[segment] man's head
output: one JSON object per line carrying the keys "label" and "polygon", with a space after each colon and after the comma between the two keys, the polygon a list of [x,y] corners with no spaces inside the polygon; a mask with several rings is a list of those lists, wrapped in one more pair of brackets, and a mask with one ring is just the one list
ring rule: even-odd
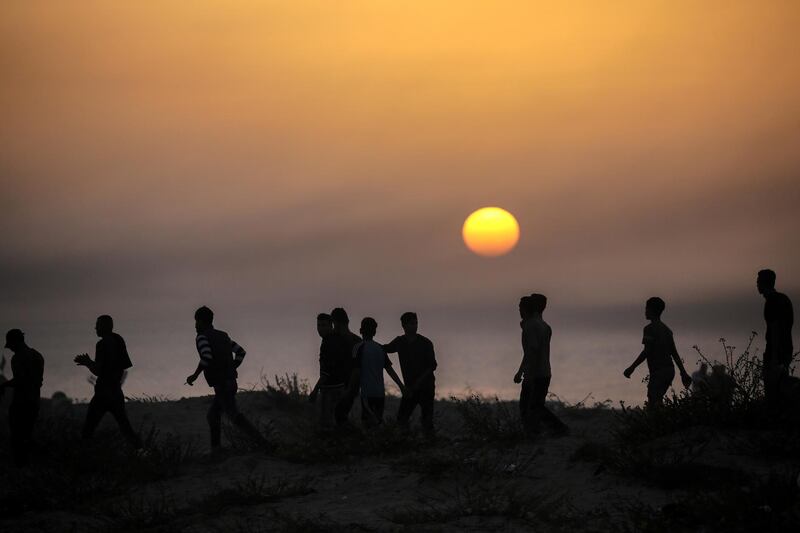
{"label": "man's head", "polygon": [[202,306],[196,310],[194,315],[195,321],[195,328],[198,333],[209,329],[213,327],[214,314],[212,310],[206,306]]}
{"label": "man's head", "polygon": [[769,269],[763,269],[758,272],[757,281],[757,288],[759,293],[763,295],[769,294],[775,290],[776,275],[775,272]]}
{"label": "man's head", "polygon": [[533,309],[531,300],[531,296],[524,296],[520,298],[519,305],[519,310],[520,316],[523,320],[529,318],[533,313]]}
{"label": "man's head", "polygon": [[321,338],[323,338],[327,336],[333,332],[333,321],[331,315],[324,313],[319,313],[317,316],[317,330]]}
{"label": "man's head", "polygon": [[360,333],[363,338],[369,340],[373,339],[377,331],[377,323],[375,319],[371,317],[365,317],[361,322]]}
{"label": "man's head", "polygon": [[665,308],[665,304],[664,300],[658,297],[652,297],[647,300],[646,305],[645,315],[648,320],[656,320],[660,318]]}
{"label": "man's head", "polygon": [[105,337],[113,332],[113,320],[111,316],[107,315],[102,315],[97,318],[95,326],[96,333],[98,337]]}
{"label": "man's head", "polygon": [[534,313],[542,314],[547,306],[547,297],[542,294],[534,293],[530,295],[531,308]]}
{"label": "man's head", "polygon": [[11,350],[16,353],[20,349],[25,346],[24,333],[19,329],[10,329],[6,334],[6,338],[5,347]]}
{"label": "man's head", "polygon": [[418,320],[416,312],[406,312],[401,315],[401,325],[406,335],[414,335],[417,333],[418,325]]}
{"label": "man's head", "polygon": [[344,331],[349,330],[349,318],[347,312],[342,307],[338,307],[333,309],[330,315],[333,321],[335,331],[336,330],[340,330]]}

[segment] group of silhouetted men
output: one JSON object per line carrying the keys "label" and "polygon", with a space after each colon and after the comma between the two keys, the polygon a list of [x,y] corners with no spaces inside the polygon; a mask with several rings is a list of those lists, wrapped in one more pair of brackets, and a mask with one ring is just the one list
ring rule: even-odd
{"label": "group of silhouetted men", "polygon": [[[382,425],[385,400],[384,370],[400,388],[402,396],[397,415],[397,423],[406,428],[415,407],[420,406],[422,428],[428,436],[434,435],[433,416],[435,392],[435,372],[437,365],[433,343],[426,337],[418,333],[418,316],[412,312],[403,313],[400,320],[404,333],[385,345],[374,341],[378,324],[373,317],[364,317],[360,329],[361,337],[350,331],[348,315],[343,308],[335,308],[330,314],[320,313],[317,317],[317,331],[322,339],[319,358],[320,376],[309,397],[310,401],[318,403],[318,425],[324,432],[347,424],[356,397],[360,398],[362,423],[368,427]],[[388,355],[397,352],[403,379],[398,376]]]}
{"label": "group of silhouetted men", "polygon": [[[385,403],[384,370],[399,387],[402,395],[396,418],[400,427],[407,427],[415,407],[420,406],[422,428],[427,436],[433,436],[436,358],[433,343],[418,332],[418,318],[414,312],[403,313],[400,322],[404,333],[385,345],[375,341],[378,325],[374,318],[366,317],[361,321],[360,336],[350,331],[348,315],[344,309],[337,308],[317,316],[317,330],[322,340],[319,353],[319,379],[309,395],[310,402],[316,402],[318,426],[324,433],[347,425],[356,398],[360,399],[362,423],[368,428],[383,424]],[[238,369],[247,352],[225,332],[214,328],[212,310],[204,306],[195,311],[196,345],[199,361],[195,371],[185,379],[190,386],[203,374],[214,395],[207,417],[210,430],[212,453],[220,448],[222,414],[267,450],[271,445],[237,408],[236,400]],[[550,348],[552,329],[543,318],[548,299],[542,294],[535,293],[520,299],[519,305],[523,359],[513,380],[521,385],[519,405],[522,424],[528,434],[538,434],[542,422],[557,434],[567,433],[567,427],[545,405],[551,379]],[[94,325],[98,338],[94,360],[86,353],[74,357],[75,364],[86,367],[96,378],[82,433],[89,440],[106,412],[114,417],[122,433],[134,449],[142,450],[142,442],[128,420],[122,388],[125,372],[132,364],[124,339],[115,332],[112,317],[102,314]],[[0,395],[7,388],[14,388],[14,394],[9,409],[11,447],[15,464],[28,464],[34,426],[38,414],[44,367],[43,355],[27,345],[22,330],[12,329],[7,332],[5,346],[13,352],[11,363],[13,378],[0,384]],[[763,375],[765,399],[770,410],[778,411],[788,382],[794,352],[792,340],[793,308],[789,297],[775,290],[775,273],[769,269],[758,272],[757,289],[765,297],[766,347],[763,356]],[[649,323],[644,327],[642,352],[623,373],[627,379],[643,361],[648,364],[647,406],[651,408],[659,407],[674,379],[677,365],[684,386],[689,387],[692,382],[676,349],[672,331],[660,320],[666,306],[662,298],[654,297],[646,301],[645,316]],[[397,353],[402,374],[402,381],[394,369],[388,353]]]}

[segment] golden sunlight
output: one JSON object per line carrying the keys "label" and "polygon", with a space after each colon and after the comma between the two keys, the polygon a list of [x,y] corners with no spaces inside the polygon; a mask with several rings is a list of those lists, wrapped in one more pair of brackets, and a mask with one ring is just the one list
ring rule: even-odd
{"label": "golden sunlight", "polygon": [[465,220],[462,230],[463,239],[468,248],[476,254],[489,257],[501,256],[512,250],[517,244],[520,232],[518,222],[512,214],[500,207],[485,207],[475,211]]}

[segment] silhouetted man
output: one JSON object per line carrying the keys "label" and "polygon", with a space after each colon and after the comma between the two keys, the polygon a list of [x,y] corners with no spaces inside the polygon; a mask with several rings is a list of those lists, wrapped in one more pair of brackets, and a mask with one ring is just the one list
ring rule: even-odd
{"label": "silhouetted man", "polygon": [[44,360],[42,354],[26,345],[23,332],[17,328],[7,331],[5,347],[12,351],[11,366],[13,376],[11,380],[5,381],[0,385],[0,398],[6,388],[14,388],[14,394],[9,409],[9,423],[12,453],[14,462],[17,466],[26,466],[29,462],[29,453],[32,443],[32,434],[39,410],[40,398],[40,391],[43,381]]}
{"label": "silhouetted man", "polygon": [[373,317],[367,317],[362,320],[360,330],[363,340],[355,348],[355,367],[359,378],[361,397],[362,412],[361,416],[364,426],[369,427],[382,424],[385,400],[385,391],[383,374],[385,370],[402,391],[406,389],[395,371],[389,358],[383,347],[373,340],[377,331],[377,323]]}
{"label": "silhouetted man", "polygon": [[779,404],[780,387],[789,374],[789,369],[793,356],[793,342],[792,338],[793,316],[793,307],[789,297],[775,290],[776,275],[774,271],[766,269],[759,271],[757,279],[757,286],[759,293],[765,297],[764,315],[766,326],[766,346],[763,356],[763,371],[765,398],[770,408],[776,409]]}
{"label": "silhouetted man", "polygon": [[344,425],[348,420],[350,411],[354,401],[358,394],[359,383],[358,378],[358,370],[354,362],[354,350],[356,345],[361,342],[361,337],[350,331],[349,326],[349,317],[347,313],[344,309],[339,307],[332,310],[331,315],[334,331],[344,341],[344,348],[348,356],[344,364],[347,368],[344,370],[348,376],[345,382],[345,389],[342,397],[336,407],[335,414],[337,425]]}
{"label": "silhouetted man", "polygon": [[519,309],[521,319],[523,359],[514,378],[515,383],[522,383],[520,395],[520,415],[523,426],[529,435],[539,432],[541,421],[559,433],[565,433],[568,427],[547,408],[545,403],[551,381],[550,348],[552,329],[543,319],[542,315],[547,303],[547,298],[539,293],[520,298]]}
{"label": "silhouetted man", "polygon": [[111,413],[118,425],[122,434],[136,450],[142,448],[141,440],[133,429],[126,413],[122,382],[125,371],[132,366],[124,339],[113,331],[113,318],[107,314],[98,317],[95,325],[96,335],[101,338],[96,345],[95,357],[94,361],[86,353],[76,356],[74,362],[80,366],[86,366],[96,378],[94,395],[89,404],[86,419],[82,433],[84,439],[90,439],[106,412]]}
{"label": "silhouetted man", "polygon": [[207,415],[210,431],[210,440],[212,453],[218,452],[221,444],[221,418],[224,411],[234,424],[263,447],[269,447],[265,439],[238,409],[236,403],[238,370],[247,352],[230,338],[228,334],[213,327],[214,314],[210,308],[203,306],[195,311],[196,346],[200,360],[194,373],[187,377],[186,381],[191,387],[202,371],[208,384],[214,391],[214,397]]}
{"label": "silhouetted man", "polygon": [[675,376],[675,369],[672,361],[678,366],[683,384],[687,389],[693,382],[684,367],[675,345],[672,331],[661,320],[661,316],[665,308],[665,303],[661,298],[653,297],[646,301],[645,317],[651,323],[646,325],[643,332],[643,341],[644,349],[634,362],[623,373],[626,378],[630,378],[631,374],[642,362],[647,361],[649,372],[647,395],[648,408],[654,408],[662,405],[664,396],[670,387]]}
{"label": "silhouetted man", "polygon": [[417,333],[418,327],[418,319],[415,312],[405,312],[401,317],[401,325],[405,333],[395,338],[388,344],[383,346],[387,353],[397,353],[406,389],[402,397],[397,417],[398,424],[407,427],[411,416],[416,406],[420,406],[422,428],[429,436],[433,436],[434,429],[433,422],[433,414],[435,394],[435,381],[434,372],[437,367],[433,343],[427,338]]}
{"label": "silhouetted man", "polygon": [[318,420],[319,428],[324,431],[330,430],[334,428],[336,421],[335,415],[337,406],[345,394],[346,381],[350,378],[351,358],[346,342],[342,336],[335,334],[332,317],[326,313],[320,313],[317,317],[317,331],[321,338],[319,357],[319,368],[320,376],[309,397],[310,402],[314,403],[319,395]]}

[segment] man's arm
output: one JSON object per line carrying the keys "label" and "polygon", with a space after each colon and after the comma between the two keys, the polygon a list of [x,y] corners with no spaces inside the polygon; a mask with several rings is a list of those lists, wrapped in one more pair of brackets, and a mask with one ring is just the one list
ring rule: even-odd
{"label": "man's arm", "polygon": [[234,355],[234,367],[238,368],[241,364],[246,355],[246,350],[237,343],[231,339],[231,350]]}
{"label": "man's arm", "polygon": [[384,367],[387,373],[390,377],[395,383],[401,391],[401,395],[405,393],[406,388],[397,374],[387,356],[386,363]]}
{"label": "man's arm", "polygon": [[385,352],[390,353],[396,353],[398,350],[398,346],[399,342],[398,341],[399,337],[395,337],[390,343],[383,345],[382,346]]}
{"label": "man's arm", "polygon": [[83,366],[87,367],[92,374],[99,377],[99,366],[97,362],[92,360],[87,353],[84,353],[79,355],[74,358],[74,362],[79,366]]}
{"label": "man's arm", "polygon": [[204,369],[208,367],[213,357],[209,341],[205,335],[198,335],[196,339],[196,346],[200,359],[197,367],[193,373],[186,378],[186,383],[191,386],[192,386]]}
{"label": "man's arm", "polygon": [[204,366],[200,362],[194,372],[186,378],[186,384],[193,386],[194,383],[197,379],[204,368]]}
{"label": "man's arm", "polygon": [[672,357],[677,367],[678,367],[683,385],[687,388],[691,386],[692,380],[685,369],[682,361],[679,355],[673,338],[671,342],[672,347],[671,351],[672,353]]}
{"label": "man's arm", "polygon": [[514,377],[514,383],[520,383],[529,369],[535,353],[538,347],[536,340],[529,330],[523,328],[522,335],[522,341],[523,357],[518,370]]}
{"label": "man's arm", "polygon": [[319,391],[322,387],[326,386],[329,380],[329,375],[326,373],[321,373],[320,377],[309,395],[309,402],[314,403],[318,395]]}
{"label": "man's arm", "polygon": [[642,363],[646,360],[647,356],[647,346],[646,344],[640,355],[636,359],[629,367],[625,369],[623,373],[626,378],[630,378],[634,370]]}

